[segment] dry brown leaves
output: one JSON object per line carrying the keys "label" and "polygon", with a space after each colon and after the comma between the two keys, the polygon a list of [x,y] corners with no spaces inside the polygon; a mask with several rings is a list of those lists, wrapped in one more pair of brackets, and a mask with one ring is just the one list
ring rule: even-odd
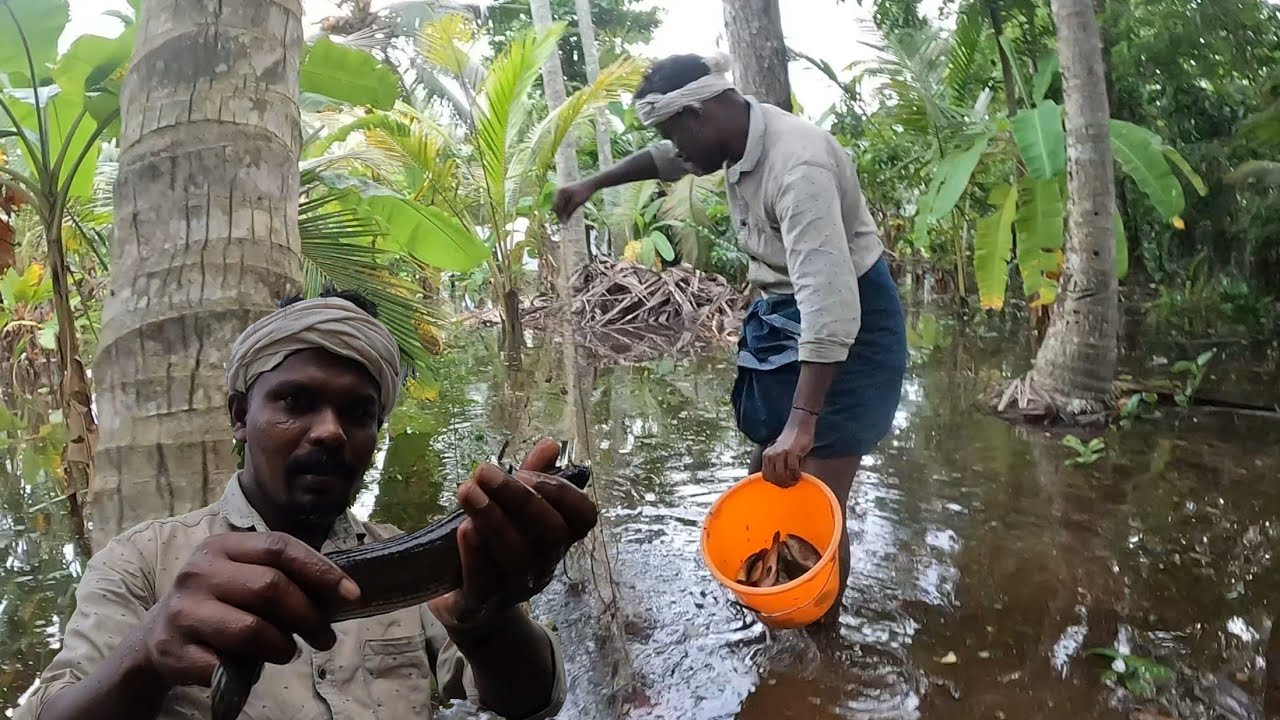
{"label": "dry brown leaves", "polygon": [[[576,327],[580,338],[600,360],[605,362],[628,363],[689,351],[699,346],[728,343],[737,332],[742,295],[719,276],[682,265],[658,271],[634,263],[601,259],[583,267],[575,276],[575,294],[569,318]],[[531,324],[545,323],[547,314],[555,305],[533,310]]]}

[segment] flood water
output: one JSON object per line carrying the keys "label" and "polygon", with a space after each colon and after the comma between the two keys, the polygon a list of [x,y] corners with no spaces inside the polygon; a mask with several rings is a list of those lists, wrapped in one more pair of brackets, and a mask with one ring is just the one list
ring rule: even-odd
{"label": "flood water", "polygon": [[[617,623],[603,623],[597,587],[610,581],[574,561],[535,604],[535,613],[559,627],[571,682],[564,718],[599,720],[612,717],[771,720],[787,718],[1251,718],[1263,676],[1262,648],[1280,604],[1272,554],[1280,545],[1279,420],[1207,411],[1177,412],[1105,435],[1109,454],[1091,467],[1067,467],[1074,453],[1041,432],[1016,428],[985,413],[975,401],[993,381],[1026,370],[1030,349],[1013,322],[961,322],[943,315],[911,311],[911,367],[893,434],[863,465],[847,513],[854,567],[839,626],[823,632],[770,632],[731,603],[699,561],[699,525],[716,496],[745,474],[749,447],[735,432],[728,398],[734,375],[728,350],[628,367],[599,367],[585,354],[579,367],[592,391],[583,408],[569,402],[562,345],[551,341],[529,351],[519,372],[503,367],[490,337],[465,345],[438,364],[438,397],[406,400],[391,422],[391,436],[356,507],[358,514],[413,530],[450,509],[453,490],[475,462],[490,458],[506,438],[525,448],[534,436],[577,436],[578,455],[595,466],[594,491],[606,513],[608,565],[617,599]],[[55,650],[82,562],[59,503],[39,508],[57,494],[22,473],[24,453],[10,447],[9,478],[0,478],[0,710],[11,710]],[[1278,399],[1276,351],[1223,344],[1204,387],[1241,400]],[[1102,683],[1106,662],[1085,654],[1093,647],[1115,647],[1172,668],[1175,680],[1143,703]],[[1203,344],[1181,346],[1151,334],[1126,343],[1126,371],[1147,378],[1205,349]],[[615,692],[614,672],[630,667],[634,681],[626,692]]]}

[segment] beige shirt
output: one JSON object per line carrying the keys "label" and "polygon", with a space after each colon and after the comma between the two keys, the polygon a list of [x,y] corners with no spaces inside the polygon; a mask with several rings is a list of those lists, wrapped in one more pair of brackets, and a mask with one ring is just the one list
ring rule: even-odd
{"label": "beige shirt", "polygon": [[[299,640],[300,656],[286,666],[267,664],[241,716],[242,720],[406,720],[432,717],[432,681],[437,679],[440,696],[480,703],[467,663],[425,604],[384,615],[334,624],[338,643],[329,651],[315,651]],[[77,607],[67,626],[61,650],[46,669],[30,699],[16,711],[15,720],[37,720],[45,703],[57,692],[89,676],[139,624],[149,609],[173,587],[174,578],[201,540],[215,534],[267,529],[233,476],[219,502],[186,515],[144,523],[115,538],[91,559],[77,589]],[[207,720],[210,712],[209,690],[201,687],[179,687],[169,693],[160,711],[160,720]],[[336,523],[322,551],[345,548],[400,534],[394,527],[361,522],[349,513]],[[565,699],[566,685],[559,645],[554,633],[547,631],[558,672],[549,707],[528,720],[554,717]]]}
{"label": "beige shirt", "polygon": [[[882,255],[883,247],[849,155],[831,134],[812,123],[750,97],[750,126],[744,155],[739,162],[725,169],[731,214],[741,247],[749,257],[748,282],[768,294],[794,294],[801,314],[800,360],[810,362],[843,362],[859,331],[861,315],[857,281]],[[663,142],[650,149],[662,180],[673,181],[696,170],[685,163],[671,142]]]}

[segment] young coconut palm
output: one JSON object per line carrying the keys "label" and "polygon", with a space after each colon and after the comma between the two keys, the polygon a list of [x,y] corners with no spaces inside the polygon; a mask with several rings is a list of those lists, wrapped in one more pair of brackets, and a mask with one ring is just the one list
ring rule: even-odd
{"label": "young coconut palm", "polygon": [[500,310],[504,335],[510,349],[517,350],[522,334],[519,313],[518,275],[527,253],[535,253],[545,232],[546,204],[543,200],[556,151],[571,130],[589,120],[593,113],[636,85],[644,69],[639,61],[625,56],[601,71],[596,81],[570,96],[567,101],[538,122],[532,120],[540,102],[531,91],[545,61],[555,50],[566,25],[557,22],[547,33],[530,30],[516,37],[507,49],[494,58],[480,79],[469,72],[476,28],[468,18],[450,14],[422,27],[418,46],[425,63],[437,72],[449,76],[462,87],[468,106],[461,138],[439,132],[461,163],[457,189],[434,187],[440,209],[451,217],[453,229],[483,228],[491,254],[488,260],[493,301]]}

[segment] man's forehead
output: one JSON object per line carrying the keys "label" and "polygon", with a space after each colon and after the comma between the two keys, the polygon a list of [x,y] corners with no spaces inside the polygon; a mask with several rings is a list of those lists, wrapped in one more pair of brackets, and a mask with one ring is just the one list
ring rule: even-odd
{"label": "man's forehead", "polygon": [[288,382],[303,382],[325,386],[350,386],[363,389],[376,398],[379,393],[379,386],[373,374],[360,362],[322,348],[309,348],[292,354],[274,368],[259,377],[255,385],[266,387]]}

